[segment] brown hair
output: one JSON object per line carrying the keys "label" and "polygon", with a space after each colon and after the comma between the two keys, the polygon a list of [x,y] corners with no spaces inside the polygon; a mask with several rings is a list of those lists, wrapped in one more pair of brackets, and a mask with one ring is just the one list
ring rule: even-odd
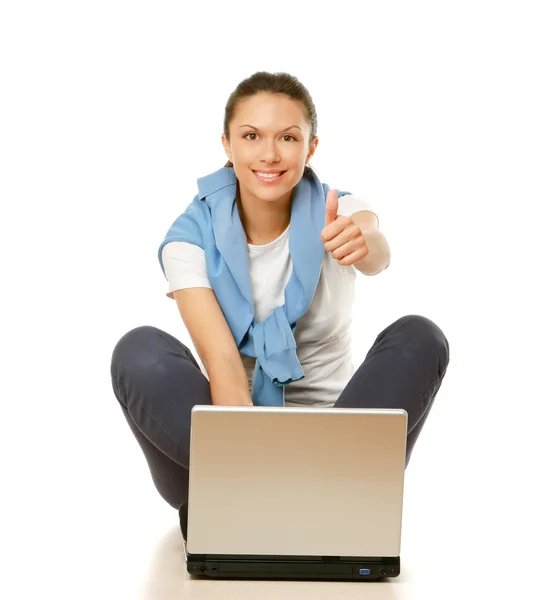
{"label": "brown hair", "polygon": [[[317,133],[317,118],[315,106],[308,90],[296,77],[285,72],[271,73],[264,71],[258,71],[238,84],[236,88],[229,97],[225,107],[224,126],[224,134],[229,140],[229,125],[234,115],[237,105],[242,101],[261,92],[287,95],[293,100],[302,102],[305,113],[305,117],[311,128],[309,146],[314,140]],[[228,160],[224,167],[233,167],[232,163]],[[305,171],[311,171],[311,167],[307,164]]]}

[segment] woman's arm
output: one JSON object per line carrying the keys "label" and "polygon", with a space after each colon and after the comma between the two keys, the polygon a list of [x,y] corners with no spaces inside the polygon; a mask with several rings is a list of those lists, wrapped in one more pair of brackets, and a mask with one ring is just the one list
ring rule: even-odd
{"label": "woman's arm", "polygon": [[213,405],[239,405],[252,406],[253,404],[248,387],[248,379],[239,354],[236,348],[236,353],[226,357],[213,358],[205,364],[209,378],[212,401]]}
{"label": "woman's arm", "polygon": [[247,376],[238,350],[227,322],[213,290],[209,288],[187,288],[173,291],[179,311],[199,356],[206,368],[209,379],[212,401],[216,405],[252,405]]}

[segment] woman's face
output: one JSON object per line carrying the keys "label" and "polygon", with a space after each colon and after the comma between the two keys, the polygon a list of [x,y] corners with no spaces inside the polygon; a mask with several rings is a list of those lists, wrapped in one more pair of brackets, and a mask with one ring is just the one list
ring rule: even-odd
{"label": "woman's face", "polygon": [[[222,134],[222,142],[227,155],[233,166],[240,188],[242,198],[250,197],[269,202],[291,197],[291,192],[303,176],[304,168],[314,153],[318,142],[318,137],[309,146],[310,126],[305,120],[302,104],[286,96],[263,92],[250,97],[238,104],[235,114],[229,125],[229,140]],[[278,171],[279,177],[275,179],[269,179],[257,173],[261,171]]]}

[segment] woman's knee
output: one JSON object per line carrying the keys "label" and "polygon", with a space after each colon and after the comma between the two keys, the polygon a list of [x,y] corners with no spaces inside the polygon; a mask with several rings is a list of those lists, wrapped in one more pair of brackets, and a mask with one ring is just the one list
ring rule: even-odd
{"label": "woman's knee", "polygon": [[149,326],[140,326],[126,333],[117,343],[112,354],[111,371],[113,388],[121,404],[129,409],[129,398],[145,397],[154,398],[164,394],[174,396],[178,390],[183,390],[188,383],[195,389],[208,384],[189,349],[175,337],[155,327]]}
{"label": "woman's knee", "polygon": [[157,353],[156,350],[158,338],[162,332],[157,328],[150,326],[141,326],[133,329],[123,335],[117,343],[113,351],[112,358],[112,368],[116,365],[127,369],[132,368],[143,368],[151,362]]}
{"label": "woman's knee", "polygon": [[152,326],[141,326],[131,330],[122,336],[113,350],[111,362],[111,370],[112,384],[120,403],[121,387],[128,388],[133,383],[151,379],[153,374],[153,368],[161,359],[163,352],[163,342],[164,332]]}
{"label": "woman's knee", "polygon": [[449,362],[449,344],[447,338],[441,328],[434,322],[425,316],[414,314],[402,316],[393,325],[402,330],[404,334],[411,343],[412,346],[417,346],[420,351],[425,351],[438,360],[441,366],[441,371],[445,370]]}

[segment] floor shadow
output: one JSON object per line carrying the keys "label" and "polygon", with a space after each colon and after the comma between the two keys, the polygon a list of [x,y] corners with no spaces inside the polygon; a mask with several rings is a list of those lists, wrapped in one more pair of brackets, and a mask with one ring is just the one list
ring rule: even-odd
{"label": "floor shadow", "polygon": [[[181,600],[185,597],[194,598],[206,597],[208,585],[215,596],[230,599],[235,595],[243,597],[247,589],[244,584],[248,583],[254,597],[259,597],[264,590],[269,598],[269,581],[210,581],[193,579],[187,571],[182,537],[179,525],[175,525],[163,536],[152,554],[153,558],[149,571],[141,587],[141,600]],[[394,600],[399,597],[408,580],[408,573],[402,570],[401,576],[393,579],[366,583],[276,581],[271,583],[273,592],[288,593],[289,598],[300,597],[306,598],[308,593],[315,590],[314,585],[318,586],[321,599],[336,598],[340,592],[355,592],[355,585],[359,594],[365,589],[365,598],[376,600]],[[300,592],[297,597],[295,592]]]}
{"label": "floor shadow", "polygon": [[184,600],[184,590],[190,583],[190,576],[187,572],[183,541],[179,525],[175,525],[161,539],[153,552],[153,559],[147,576],[142,587],[141,600]]}

